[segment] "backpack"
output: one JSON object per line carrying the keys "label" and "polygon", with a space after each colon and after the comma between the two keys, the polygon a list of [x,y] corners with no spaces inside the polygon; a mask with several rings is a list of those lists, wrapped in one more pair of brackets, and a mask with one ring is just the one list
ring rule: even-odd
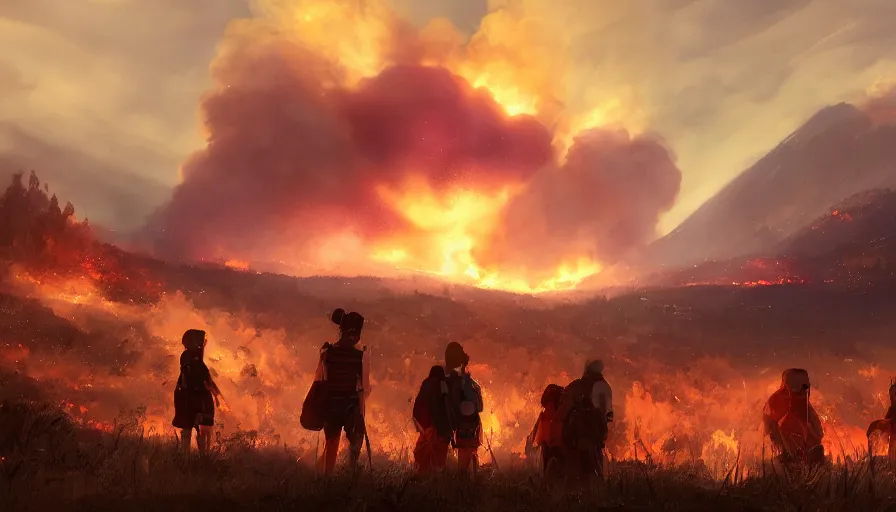
{"label": "backpack", "polygon": [[412,416],[419,431],[436,426],[438,419],[434,417],[433,408],[444,408],[444,399],[443,395],[447,395],[447,386],[445,382],[444,370],[439,366],[434,366],[431,370],[429,375],[422,383],[418,394],[414,400]]}
{"label": "backpack", "polygon": [[471,415],[481,413],[484,409],[483,400],[480,385],[468,375],[464,374],[462,382],[462,402],[470,402],[473,406],[473,413],[467,415]]}
{"label": "backpack", "polygon": [[546,409],[550,406],[558,406],[564,390],[564,388],[555,384],[549,384],[544,390],[541,399],[541,406]]}
{"label": "backpack", "polygon": [[811,407],[808,403],[808,397],[798,397],[778,423],[785,449],[792,455],[802,458],[807,456],[809,450],[821,445],[822,438],[820,432],[816,432],[810,423],[808,417]]}
{"label": "backpack", "polygon": [[176,386],[176,391],[183,391],[200,392],[206,390],[205,384],[208,371],[200,355],[185,350],[181,356],[180,372]]}
{"label": "backpack", "polygon": [[591,398],[594,381],[583,379],[574,380],[566,389],[562,400],[571,402],[569,410],[565,418],[562,418],[563,442],[567,447],[575,449],[589,449],[602,447],[606,437],[607,430],[606,417],[599,408],[594,405]]}
{"label": "backpack", "polygon": [[328,399],[328,392],[325,368],[326,354],[329,344],[325,344],[322,348],[320,353],[319,368],[321,371],[321,378],[313,382],[303,402],[302,409],[300,415],[300,423],[303,428],[310,431],[319,431],[323,429],[326,421],[326,406]]}

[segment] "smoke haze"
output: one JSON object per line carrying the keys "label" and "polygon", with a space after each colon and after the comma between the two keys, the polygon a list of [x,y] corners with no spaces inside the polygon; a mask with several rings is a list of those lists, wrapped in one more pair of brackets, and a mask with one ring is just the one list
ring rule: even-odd
{"label": "smoke haze", "polygon": [[[894,75],[896,39],[885,20],[892,19],[896,6],[884,0],[863,0],[849,5],[831,0],[780,2],[641,0],[626,3],[574,0],[560,5],[542,1],[491,2],[395,2],[397,16],[379,16],[389,6],[369,4],[367,16],[342,16],[357,25],[317,42],[289,37],[291,44],[315,51],[334,41],[366,38],[369,29],[380,35],[384,48],[376,60],[409,64],[434,57],[455,72],[471,78],[480,69],[494,70],[484,86],[507,90],[511,82],[521,95],[535,98],[537,121],[562,140],[592,125],[624,128],[635,138],[644,133],[659,133],[682,171],[680,192],[675,206],[668,207],[670,179],[659,180],[666,194],[647,207],[636,223],[649,226],[656,215],[660,234],[674,226],[743,169],[821,107],[839,101],[860,101],[868,86]],[[292,15],[315,4],[295,0],[248,5],[241,1],[10,2],[0,7],[3,46],[23,49],[0,56],[0,121],[44,145],[64,149],[72,162],[81,154],[85,164],[73,166],[79,176],[92,181],[91,174],[76,168],[103,168],[103,180],[114,174],[137,194],[144,188],[133,174],[165,188],[180,182],[179,167],[196,168],[205,133],[196,129],[196,107],[203,92],[221,83],[210,80],[207,70],[225,28],[233,19],[248,17],[250,11]],[[161,194],[153,194],[130,211],[111,213],[104,205],[120,188],[68,187],[69,197],[91,219],[123,229],[140,225],[147,214],[167,201]],[[335,141],[330,148],[330,166],[342,165],[339,159],[369,158],[369,150],[358,153],[358,137],[346,126],[323,127],[315,136],[321,140],[336,129],[337,139],[353,147],[344,153]],[[329,81],[353,90],[358,75],[375,76],[380,70],[342,61]],[[374,225],[359,228],[362,233],[382,233],[409,221],[388,211],[359,216]],[[653,236],[652,228],[628,227],[622,246]],[[7,136],[2,147],[9,161],[20,162],[18,140]],[[546,170],[533,171],[525,165],[510,174],[543,181]],[[368,163],[351,162],[339,172],[365,173]],[[607,238],[618,239],[618,232],[592,244],[596,253],[618,251],[601,249]],[[490,244],[496,249],[521,235],[511,233]],[[313,217],[341,219],[345,212],[316,213]],[[457,30],[430,18],[447,14]],[[212,68],[216,77],[229,60],[219,58]],[[565,145],[554,143],[555,158],[563,160]],[[330,119],[349,119],[345,111],[325,113]],[[281,204],[270,205],[275,218],[282,218]],[[256,233],[257,247],[265,247],[266,237]],[[238,226],[252,221],[224,217]],[[330,67],[335,55],[322,55]],[[309,120],[321,110],[301,114]]]}

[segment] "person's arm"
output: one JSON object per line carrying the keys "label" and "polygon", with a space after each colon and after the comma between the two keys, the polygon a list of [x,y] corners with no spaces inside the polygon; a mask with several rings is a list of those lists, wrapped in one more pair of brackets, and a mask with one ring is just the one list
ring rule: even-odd
{"label": "person's arm", "polygon": [[206,367],[206,372],[205,385],[206,389],[210,391],[213,397],[216,407],[220,407],[220,399],[222,394],[219,388],[212,378],[210,371]]}
{"label": "person's arm", "polygon": [[546,411],[542,411],[537,419],[532,432],[530,435],[532,441],[531,443],[532,447],[536,448],[542,445],[546,439],[548,433],[546,430],[547,425],[545,420],[547,415]]}
{"label": "person's arm", "polygon": [[763,411],[762,418],[763,427],[771,442],[777,449],[784,451],[783,438],[778,423],[784,414],[775,407],[776,395],[772,395],[766,404]]}
{"label": "person's arm", "polygon": [[606,407],[607,421],[612,422],[614,418],[613,406],[612,397],[612,391],[611,386],[607,383],[605,383],[605,393]]}
{"label": "person's arm", "polygon": [[824,429],[821,420],[813,406],[809,405],[809,424],[819,439],[822,439],[824,436]]}

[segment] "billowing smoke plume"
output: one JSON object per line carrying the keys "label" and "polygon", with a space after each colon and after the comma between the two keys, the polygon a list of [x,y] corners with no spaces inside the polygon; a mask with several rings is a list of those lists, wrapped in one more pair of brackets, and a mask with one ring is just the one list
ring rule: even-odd
{"label": "billowing smoke plume", "polygon": [[[493,256],[500,255],[498,263],[519,264],[527,268],[548,268],[558,251],[562,254],[592,254],[599,262],[612,263],[624,257],[627,252],[652,240],[659,215],[672,207],[679,191],[681,176],[669,152],[658,139],[644,136],[631,137],[625,130],[592,129],[578,135],[569,151],[565,165],[561,169],[547,168],[532,180],[526,190],[508,205],[503,220],[503,233],[489,252]],[[532,249],[545,246],[555,249],[547,253]]]}
{"label": "billowing smoke plume", "polygon": [[[669,152],[658,139],[598,128],[579,134],[565,155],[556,149],[562,136],[534,115],[515,115],[486,87],[475,87],[447,64],[435,65],[406,58],[408,54],[428,55],[426,51],[404,51],[400,63],[385,61],[378,71],[356,82],[345,80],[341,66],[308,45],[288,37],[270,36],[263,38],[242,38],[238,47],[220,53],[213,68],[217,87],[202,102],[208,145],[183,165],[183,182],[152,222],[158,253],[171,258],[232,258],[245,259],[320,258],[319,248],[335,235],[352,237],[354,244],[342,250],[363,253],[384,240],[409,240],[429,234],[413,208],[414,190],[424,190],[438,198],[460,190],[492,199],[494,223],[479,222],[471,253],[492,271],[511,266],[541,272],[554,268],[572,255],[611,261],[652,238],[659,214],[669,209],[677,196],[681,176]],[[411,200],[389,200],[402,190]],[[449,214],[440,226],[452,223]]]}

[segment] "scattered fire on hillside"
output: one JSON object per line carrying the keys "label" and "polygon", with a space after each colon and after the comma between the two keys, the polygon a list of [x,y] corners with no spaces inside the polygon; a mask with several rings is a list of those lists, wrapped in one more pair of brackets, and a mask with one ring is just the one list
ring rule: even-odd
{"label": "scattered fire on hillside", "polygon": [[[80,425],[107,431],[117,428],[122,408],[134,409],[141,425],[155,434],[173,435],[171,394],[176,376],[180,333],[191,327],[207,329],[211,340],[206,356],[226,399],[217,417],[223,435],[250,430],[263,442],[280,442],[311,451],[316,437],[298,427],[298,405],[311,383],[319,339],[254,328],[249,317],[215,310],[199,310],[180,293],[167,294],[149,307],[110,300],[98,289],[95,275],[35,279],[23,270],[14,270],[4,292],[33,297],[82,330],[101,336],[87,356],[49,352],[21,345],[0,347],[0,371],[14,370],[43,385]],[[685,370],[634,354],[618,353],[606,355],[617,398],[617,420],[609,454],[617,459],[646,457],[669,464],[691,464],[700,459],[721,478],[740,453],[741,462],[760,456],[763,442],[758,431],[758,416],[765,399],[781,382],[776,369],[751,370],[720,359],[702,358]],[[482,339],[469,342],[475,359],[470,371],[483,386],[485,400],[484,433],[499,458],[525,458],[525,440],[539,411],[538,396],[548,382],[564,384],[576,376],[581,363],[574,354],[586,349],[586,344],[570,340],[566,346],[510,347],[505,340]],[[442,348],[436,340],[416,340],[410,352],[395,351],[395,337],[390,345],[373,348],[373,394],[368,421],[374,450],[406,463],[415,438],[408,404],[424,375]],[[835,458],[851,457],[855,447],[864,446],[863,424],[850,423],[840,411],[842,398],[828,397],[823,385],[812,396],[827,429],[826,448]],[[870,400],[886,389],[887,372],[877,367],[855,367],[848,381]],[[824,371],[845,364],[833,359],[816,370],[819,381],[825,382]],[[867,403],[850,404],[869,419],[875,415]],[[134,357],[133,363],[118,371],[121,360]],[[144,335],[135,334],[134,325],[146,330]],[[131,341],[118,338],[130,331]],[[373,323],[369,337],[378,337]]]}
{"label": "scattered fire on hillside", "polygon": [[[18,322],[0,348],[0,372],[23,380],[15,382],[64,408],[80,425],[108,432],[134,423],[150,434],[172,435],[172,391],[177,376],[181,334],[190,327],[207,330],[211,341],[205,356],[225,397],[217,417],[222,435],[249,432],[264,443],[285,443],[310,453],[317,437],[299,428],[298,408],[312,381],[319,344],[335,335],[322,313],[318,324],[274,323],[293,327],[264,327],[267,313],[248,312],[229,286],[222,286],[217,307],[197,306],[207,291],[194,289],[192,299],[165,278],[168,267],[145,264],[138,258],[84,238],[78,223],[67,222],[61,231],[11,236],[13,249],[22,241],[52,235],[59,243],[25,245],[8,268],[2,291],[7,300],[3,313],[10,322]],[[567,331],[563,319],[540,326],[538,342],[521,343],[488,312],[472,320],[450,312],[458,333],[476,324],[481,327],[461,335],[450,329],[436,333],[426,330],[426,318],[455,303],[444,297],[438,306],[427,303],[420,318],[391,321],[405,312],[363,312],[370,320],[365,329],[365,343],[371,344],[373,394],[367,419],[374,450],[406,463],[416,436],[410,417],[411,399],[430,366],[440,358],[445,340],[460,337],[474,359],[470,369],[483,388],[485,401],[484,434],[499,458],[526,458],[525,441],[538,414],[540,393],[548,383],[566,384],[581,372],[582,358],[594,351],[594,339]],[[624,339],[618,345],[605,345],[606,372],[615,389],[617,418],[608,451],[615,459],[645,458],[679,464],[701,461],[721,478],[740,453],[742,462],[759,456],[763,448],[757,420],[764,401],[779,384],[781,368],[752,366],[707,355],[697,356],[686,368],[667,363],[648,353],[632,350]],[[887,388],[889,369],[814,355],[812,370],[822,384],[812,396],[827,429],[826,449],[837,458],[851,457],[856,446],[864,446],[863,423],[879,416],[881,392]],[[743,263],[740,285],[783,283],[782,274],[795,281],[798,274],[789,261],[758,259]],[[828,395],[831,374],[841,375],[850,396]],[[476,312],[518,306],[478,300]],[[14,297],[34,298],[42,307],[38,308]],[[229,262],[232,271],[246,268],[241,262]],[[414,302],[438,300],[419,294]],[[42,218],[46,211],[38,209],[28,214]],[[219,278],[237,275],[221,268]],[[41,223],[23,222],[33,228]]]}
{"label": "scattered fire on hillside", "polygon": [[687,287],[706,286],[760,287],[809,284],[811,280],[802,276],[796,261],[787,259],[769,258],[755,258],[746,261],[720,262],[709,263],[678,271],[660,278],[659,282],[665,286],[683,286]]}

